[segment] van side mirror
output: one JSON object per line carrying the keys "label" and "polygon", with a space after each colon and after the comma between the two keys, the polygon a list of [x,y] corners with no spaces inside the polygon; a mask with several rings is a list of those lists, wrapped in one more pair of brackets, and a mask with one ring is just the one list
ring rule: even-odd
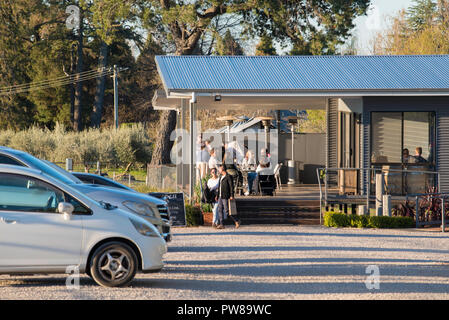
{"label": "van side mirror", "polygon": [[74,206],[70,203],[66,202],[60,202],[58,205],[58,212],[63,214],[64,220],[70,220],[72,214],[74,210]]}

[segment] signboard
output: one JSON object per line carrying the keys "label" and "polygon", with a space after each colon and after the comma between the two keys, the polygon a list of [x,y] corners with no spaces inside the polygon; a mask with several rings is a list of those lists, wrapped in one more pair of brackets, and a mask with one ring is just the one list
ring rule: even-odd
{"label": "signboard", "polygon": [[148,194],[166,201],[168,205],[170,212],[170,218],[172,222],[172,226],[186,226],[186,217],[184,199],[184,193],[166,193],[152,192]]}

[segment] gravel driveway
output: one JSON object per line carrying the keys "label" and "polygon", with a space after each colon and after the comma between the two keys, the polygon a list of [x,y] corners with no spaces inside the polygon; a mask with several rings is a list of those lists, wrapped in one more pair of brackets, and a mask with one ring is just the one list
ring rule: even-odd
{"label": "gravel driveway", "polygon": [[[221,231],[206,227],[174,229],[174,240],[169,245],[169,251],[165,257],[166,266],[162,273],[154,274],[139,274],[130,288],[110,289],[97,286],[88,277],[82,276],[80,290],[66,290],[65,277],[61,275],[37,276],[0,276],[0,299],[7,299],[301,299],[449,299],[449,235],[433,231],[415,230],[381,230],[333,229],[317,226],[243,226],[237,230],[231,227]],[[370,265],[378,266],[380,273],[380,289],[368,290],[365,284],[368,275],[365,269]]]}

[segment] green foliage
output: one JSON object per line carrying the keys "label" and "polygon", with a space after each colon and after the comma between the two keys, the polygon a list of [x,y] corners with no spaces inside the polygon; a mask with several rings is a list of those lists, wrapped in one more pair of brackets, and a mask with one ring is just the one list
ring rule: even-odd
{"label": "green foliage", "polygon": [[427,0],[418,0],[406,11],[402,11],[396,16],[392,18],[391,27],[377,34],[374,41],[372,50],[374,54],[402,55],[423,54],[449,54],[449,0],[439,0],[438,2]]}
{"label": "green foliage", "polygon": [[186,222],[187,226],[199,226],[203,224],[203,220],[200,208],[199,206],[193,206],[189,204],[185,204],[186,218]]}
{"label": "green foliage", "polygon": [[213,205],[209,203],[203,203],[202,202],[201,207],[202,212],[212,212],[213,208]]}
{"label": "green foliage", "polygon": [[273,38],[265,34],[261,36],[260,41],[256,47],[256,50],[255,55],[258,56],[268,56],[277,55],[276,49],[275,48],[273,44]]}
{"label": "green foliage", "polygon": [[92,129],[79,132],[68,132],[64,126],[57,125],[54,130],[44,129],[37,127],[32,127],[26,130],[15,132],[11,130],[0,131],[0,145],[7,146],[16,149],[25,151],[39,158],[45,159],[54,162],[65,162],[65,158],[72,158],[75,162],[82,163],[87,167],[99,161],[105,163],[112,163],[119,167],[125,167],[131,163],[144,164],[149,163],[151,159],[151,143],[146,130],[142,125],[134,125],[130,127],[125,127],[118,130],[112,129]]}
{"label": "green foliage", "polygon": [[225,56],[229,56],[244,55],[244,51],[240,44],[239,43],[232,35],[229,29],[228,29],[223,37],[219,36],[218,37],[215,52],[218,55]]}
{"label": "green foliage", "polygon": [[432,0],[414,0],[413,3],[414,3],[407,11],[407,22],[413,30],[418,31],[423,29],[432,24],[436,14],[437,10],[437,4]]}
{"label": "green foliage", "polygon": [[376,216],[368,216],[348,215],[341,213],[329,212],[324,213],[324,225],[328,227],[344,227],[367,228],[377,228],[381,229],[388,228],[412,228],[416,225],[412,217],[398,217]]}
{"label": "green foliage", "polygon": [[299,126],[300,132],[305,133],[322,133],[326,132],[326,111],[324,110],[307,110],[307,116],[299,121]]}

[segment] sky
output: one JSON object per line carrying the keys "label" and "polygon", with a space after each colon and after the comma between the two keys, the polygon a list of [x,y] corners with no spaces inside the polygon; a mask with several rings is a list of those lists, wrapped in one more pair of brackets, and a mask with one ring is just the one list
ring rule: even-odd
{"label": "sky", "polygon": [[354,32],[358,40],[358,46],[360,50],[359,54],[370,54],[369,45],[371,39],[372,39],[376,32],[380,31],[388,27],[385,19],[389,16],[393,16],[398,13],[401,9],[408,8],[413,4],[413,0],[373,0],[367,16],[358,18],[355,22],[356,24],[356,29]]}

